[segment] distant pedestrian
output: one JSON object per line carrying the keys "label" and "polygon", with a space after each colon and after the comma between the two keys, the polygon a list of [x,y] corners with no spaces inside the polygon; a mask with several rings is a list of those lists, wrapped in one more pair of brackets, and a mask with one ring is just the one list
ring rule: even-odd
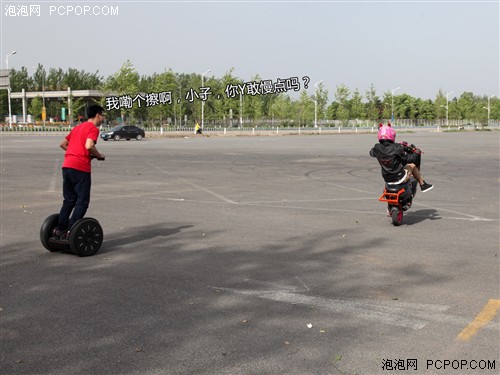
{"label": "distant pedestrian", "polygon": [[198,122],[196,122],[195,129],[195,134],[202,134],[202,130],[201,127]]}

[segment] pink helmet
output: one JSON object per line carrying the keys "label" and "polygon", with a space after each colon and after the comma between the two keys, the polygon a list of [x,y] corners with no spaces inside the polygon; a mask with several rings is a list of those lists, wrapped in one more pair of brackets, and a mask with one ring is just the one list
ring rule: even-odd
{"label": "pink helmet", "polygon": [[381,122],[379,125],[378,135],[378,139],[379,141],[384,140],[388,140],[394,142],[396,137],[396,133],[394,129],[392,128],[390,123],[386,124],[388,125],[383,125]]}

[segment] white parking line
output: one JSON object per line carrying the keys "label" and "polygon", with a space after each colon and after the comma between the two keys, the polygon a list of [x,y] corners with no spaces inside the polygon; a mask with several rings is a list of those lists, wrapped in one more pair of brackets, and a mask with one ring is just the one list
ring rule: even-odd
{"label": "white parking line", "polygon": [[57,180],[57,177],[60,170],[59,167],[60,167],[60,163],[59,159],[56,159],[54,164],[53,173],[50,180],[49,185],[48,192],[54,192],[56,191],[55,188]]}
{"label": "white parking line", "polygon": [[156,166],[152,166],[154,167],[158,170],[165,174],[178,179],[189,185],[205,192],[212,195],[225,202],[231,204],[236,204],[238,203],[225,197],[211,190],[194,183],[184,178],[173,175],[161,168]]}
{"label": "white parking line", "polygon": [[[222,195],[188,180],[184,178],[173,175],[160,167],[152,165],[150,165],[165,174],[178,179],[195,188],[203,191],[215,197],[224,202],[235,205],[248,206],[257,206],[269,208],[276,208],[297,210],[316,211],[345,212],[382,215],[383,210],[379,211],[366,210],[348,209],[303,207],[295,205],[287,205],[292,202],[296,203],[300,202],[307,203],[337,201],[359,201],[377,199],[374,197],[345,198],[325,199],[321,200],[289,200],[285,199],[278,201],[254,201],[236,202]],[[441,211],[449,212],[461,216],[444,216],[440,215],[435,217],[435,219],[461,220],[464,221],[494,221],[494,219],[490,219],[438,207],[425,205],[415,201],[414,205],[435,209],[438,213]],[[325,184],[337,187],[346,190],[355,191],[359,193],[370,194],[374,193],[368,191],[328,182],[324,182]],[[427,215],[421,215],[413,211],[409,211],[408,214],[418,217],[427,217]],[[320,181],[313,178],[310,180]]]}
{"label": "white parking line", "polygon": [[[268,291],[256,290],[247,290],[228,288],[211,287],[211,288],[263,299],[279,302],[319,307],[337,313],[343,313],[361,319],[379,322],[389,325],[410,328],[417,331],[432,322],[447,323],[462,326],[469,324],[469,319],[444,313],[450,307],[441,305],[434,305],[415,303],[407,303],[371,300],[357,300],[329,299],[321,297],[305,295],[291,290]],[[490,323],[482,329],[489,329],[498,330],[500,326],[499,322],[488,322]]]}

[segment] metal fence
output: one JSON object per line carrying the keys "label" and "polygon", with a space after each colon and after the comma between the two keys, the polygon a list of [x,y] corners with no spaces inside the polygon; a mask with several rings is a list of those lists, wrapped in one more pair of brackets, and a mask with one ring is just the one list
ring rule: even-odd
{"label": "metal fence", "polygon": [[[372,133],[378,130],[377,124],[369,123],[352,125],[350,126],[333,126],[333,123],[328,126],[323,125],[316,127],[270,126],[234,127],[212,126],[204,126],[201,134],[208,135],[270,135],[333,134],[338,133]],[[408,131],[454,131],[461,130],[465,131],[482,130],[500,130],[500,124],[498,123],[487,126],[480,124],[467,123],[455,125],[451,123],[447,125],[443,122],[414,125],[410,122],[396,122],[393,126],[397,129]],[[43,125],[29,126],[14,125],[11,127],[7,125],[0,127],[0,133],[5,134],[37,134],[68,133],[72,128],[72,126],[64,125]],[[145,127],[146,135],[155,136],[188,136],[196,134],[193,126],[180,126],[152,127]],[[112,129],[112,126],[102,126],[100,130],[105,131]]]}

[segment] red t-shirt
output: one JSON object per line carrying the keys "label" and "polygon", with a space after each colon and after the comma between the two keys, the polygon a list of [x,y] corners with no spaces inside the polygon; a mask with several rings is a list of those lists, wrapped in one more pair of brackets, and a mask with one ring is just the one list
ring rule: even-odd
{"label": "red t-shirt", "polygon": [[65,168],[71,168],[85,172],[91,172],[91,159],[89,151],[85,146],[87,139],[92,139],[96,144],[99,134],[99,129],[91,122],[85,122],[78,125],[66,136],[66,140],[68,140],[69,144],[67,148],[64,161],[62,167]]}

